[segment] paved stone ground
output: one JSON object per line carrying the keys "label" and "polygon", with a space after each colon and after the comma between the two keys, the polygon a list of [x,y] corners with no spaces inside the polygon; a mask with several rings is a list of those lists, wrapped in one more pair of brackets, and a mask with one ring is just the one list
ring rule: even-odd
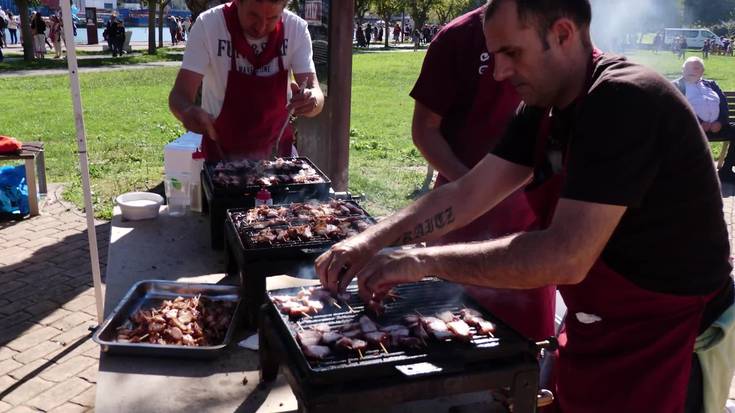
{"label": "paved stone ground", "polygon": [[[96,314],[89,261],[85,219],[82,213],[60,199],[61,187],[52,185],[39,217],[17,222],[0,222],[0,283],[2,290],[0,297],[0,412],[85,412],[94,410],[95,388],[99,350],[90,337],[89,327],[95,325]],[[725,215],[731,234],[735,234],[735,186],[727,186],[723,191]],[[103,275],[109,237],[109,223],[99,221],[96,225]],[[735,384],[730,393],[735,400]]]}
{"label": "paved stone ground", "polygon": [[[51,186],[40,216],[17,222],[0,222],[0,283],[2,292],[0,300],[0,412],[23,412],[36,411],[59,412],[80,412],[93,410],[99,353],[99,348],[91,339],[89,327],[95,325],[96,311],[92,285],[85,217],[68,203],[60,201],[60,186]],[[96,225],[103,275],[109,237],[109,223],[99,221]]]}

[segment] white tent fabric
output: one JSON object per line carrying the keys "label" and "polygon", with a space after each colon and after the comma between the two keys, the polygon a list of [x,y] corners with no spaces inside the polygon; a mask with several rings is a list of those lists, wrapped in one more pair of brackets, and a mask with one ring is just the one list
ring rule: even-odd
{"label": "white tent fabric", "polygon": [[92,204],[86,138],[80,88],[77,59],[73,31],[73,25],[70,2],[66,0],[61,0],[60,4],[62,11],[64,34],[64,39],[73,39],[69,42],[66,42],[68,67],[75,122],[79,159],[84,199],[90,255],[97,311],[98,323],[101,324],[103,320],[104,297],[103,297],[97,241],[94,219],[94,212]]}

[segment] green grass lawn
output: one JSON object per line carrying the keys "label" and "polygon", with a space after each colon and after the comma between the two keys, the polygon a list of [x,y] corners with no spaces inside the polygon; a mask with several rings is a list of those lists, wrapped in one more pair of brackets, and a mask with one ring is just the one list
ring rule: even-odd
{"label": "green grass lawn", "polygon": [[[144,190],[157,186],[161,181],[163,169],[163,146],[183,133],[183,128],[168,110],[167,97],[177,70],[172,68],[152,69],[81,74],[81,80],[95,208],[98,218],[110,218],[113,196],[131,190]],[[375,214],[384,214],[406,205],[423,180],[426,164],[411,142],[410,130],[413,102],[408,95],[420,70],[425,52],[355,53],[353,81],[350,168],[350,191],[366,194],[368,209]],[[81,195],[71,99],[66,76],[4,78],[0,76],[0,94],[3,98],[3,108],[0,112],[0,134],[15,136],[22,140],[43,140],[46,144],[48,181],[68,183],[67,198],[81,206]],[[638,52],[630,55],[631,59],[653,66],[672,79],[678,75],[682,62],[670,53]],[[723,89],[735,90],[735,58],[711,57],[707,63],[707,77],[716,79]],[[719,144],[713,144],[713,151],[719,151]]]}
{"label": "green grass lawn", "polygon": [[[172,53],[167,48],[157,49],[157,54],[153,55],[142,53],[126,54],[121,57],[113,58],[109,56],[99,56],[101,52],[85,52],[79,53],[78,67],[101,67],[115,65],[128,65],[146,63],[161,61],[181,61],[184,55]],[[67,69],[67,64],[65,59],[52,59],[53,53],[47,53],[47,58],[43,59],[34,60],[27,62],[21,59],[19,54],[6,56],[6,60],[0,64],[0,77],[3,72],[10,71],[42,69]]]}

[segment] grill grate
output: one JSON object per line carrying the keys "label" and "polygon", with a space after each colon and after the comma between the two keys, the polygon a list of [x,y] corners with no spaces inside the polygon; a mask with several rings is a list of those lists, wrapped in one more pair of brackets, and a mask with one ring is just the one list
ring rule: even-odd
{"label": "grill grate", "polygon": [[[326,249],[343,238],[330,238],[314,233],[311,241],[295,241],[266,245],[258,244],[253,241],[253,236],[264,228],[252,228],[259,223],[248,224],[243,221],[243,219],[249,209],[232,209],[227,211],[227,220],[233,227],[239,239],[239,243],[234,244],[242,246],[243,253],[247,252],[248,255],[263,253],[267,254],[274,251],[282,251],[284,256],[290,253],[295,249],[313,249],[322,251]],[[361,207],[355,201],[347,201],[362,212],[361,214],[353,214],[337,218],[346,219],[360,218],[370,225],[374,224],[375,220]],[[270,225],[266,228],[281,229],[289,228],[289,224],[281,224],[277,225]],[[295,218],[290,224],[294,225],[303,225],[307,223]],[[287,203],[286,205],[274,205],[273,208],[277,208],[280,206],[288,207]]]}
{"label": "grill grate", "polygon": [[[248,185],[243,184],[239,185],[224,185],[215,184],[214,177],[216,174],[214,170],[217,163],[207,162],[204,166],[206,181],[216,196],[240,196],[243,194],[249,194],[254,196],[263,186],[258,184]],[[293,158],[294,160],[302,160],[315,170],[317,175],[321,178],[321,182],[299,183],[287,183],[268,186],[267,188],[272,194],[282,192],[298,192],[307,191],[313,188],[326,188],[327,192],[331,184],[331,180],[312,162],[307,158],[303,157]]]}
{"label": "grill grate", "polygon": [[[461,369],[474,363],[529,354],[536,351],[533,344],[479,306],[464,294],[461,286],[433,279],[427,279],[422,282],[398,286],[394,290],[399,297],[395,301],[386,303],[385,312],[377,321],[380,325],[401,324],[404,315],[417,313],[424,316],[432,316],[447,310],[457,314],[462,308],[470,308],[479,311],[485,319],[496,324],[496,330],[493,336],[479,335],[472,328],[473,338],[467,343],[450,340],[438,341],[432,338],[425,349],[419,350],[391,350],[389,354],[372,348],[364,353],[361,359],[358,354],[334,354],[324,360],[310,360],[305,357],[296,339],[296,335],[300,328],[307,329],[311,326],[323,323],[329,324],[333,329],[346,323],[355,321],[364,314],[364,306],[356,292],[356,285],[347,288],[353,295],[347,303],[355,312],[350,312],[346,305],[340,303],[342,310],[332,305],[325,305],[325,309],[317,315],[295,321],[280,313],[272,302],[268,305],[279,315],[281,329],[288,348],[298,354],[296,359],[303,369],[313,375],[338,379],[342,376],[359,377],[376,377],[400,374],[395,365],[428,361],[434,363],[449,362],[453,369]],[[297,294],[299,289],[269,291],[270,295]]]}

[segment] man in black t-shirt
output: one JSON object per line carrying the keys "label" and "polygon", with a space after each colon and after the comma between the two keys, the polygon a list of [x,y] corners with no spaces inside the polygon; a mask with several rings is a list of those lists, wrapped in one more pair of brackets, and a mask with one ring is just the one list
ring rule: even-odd
{"label": "man in black t-shirt", "polygon": [[[429,274],[454,282],[488,287],[524,289],[557,284],[568,308],[565,330],[560,336],[556,391],[558,407],[565,413],[721,411],[725,402],[712,394],[727,395],[727,379],[733,376],[733,367],[711,355],[728,351],[735,343],[731,333],[713,348],[704,348],[696,338],[712,334],[710,325],[726,311],[734,311],[728,235],[723,216],[720,190],[706,139],[684,97],[661,75],[621,58],[602,54],[592,46],[589,31],[591,8],[588,0],[489,0],[485,18],[485,34],[488,51],[495,54],[495,79],[512,83],[524,101],[501,143],[465,176],[435,191],[357,236],[338,243],[315,261],[322,284],[336,293],[357,276],[363,301],[380,301],[395,284],[417,281]],[[469,222],[530,181],[525,194],[537,213],[537,230],[519,233],[501,239],[484,242],[379,253],[385,246],[430,241]],[[667,389],[664,398],[653,389]]]}

